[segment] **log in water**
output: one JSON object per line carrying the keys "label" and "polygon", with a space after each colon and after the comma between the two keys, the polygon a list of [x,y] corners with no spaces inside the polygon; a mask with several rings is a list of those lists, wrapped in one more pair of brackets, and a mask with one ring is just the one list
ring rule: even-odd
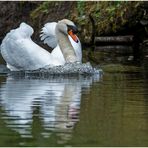
{"label": "log in water", "polygon": [[129,35],[127,36],[113,36],[99,37],[95,37],[95,44],[103,43],[107,43],[105,44],[110,43],[132,43],[133,41],[134,36],[133,35]]}

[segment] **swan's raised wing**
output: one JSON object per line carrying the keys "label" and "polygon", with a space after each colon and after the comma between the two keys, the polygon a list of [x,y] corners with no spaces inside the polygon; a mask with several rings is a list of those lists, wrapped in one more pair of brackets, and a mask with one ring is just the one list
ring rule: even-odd
{"label": "swan's raised wing", "polygon": [[33,28],[28,25],[24,23],[21,23],[20,27],[9,32],[6,36],[2,42],[1,49],[1,53],[3,57],[7,63],[8,68],[9,68],[12,70],[34,70],[45,66],[50,64],[51,60],[51,54],[36,44],[31,40],[31,36],[33,32]]}
{"label": "swan's raised wing", "polygon": [[50,23],[46,23],[42,29],[40,36],[42,41],[44,41],[44,44],[47,44],[49,47],[54,48],[57,46],[57,40],[55,34],[56,23],[57,24],[56,22],[52,22]]}

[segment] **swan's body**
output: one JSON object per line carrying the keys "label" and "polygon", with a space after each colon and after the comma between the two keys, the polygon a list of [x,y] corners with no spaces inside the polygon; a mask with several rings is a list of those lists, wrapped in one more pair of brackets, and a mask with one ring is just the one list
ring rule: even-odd
{"label": "swan's body", "polygon": [[10,31],[6,36],[2,42],[1,49],[1,53],[3,57],[7,63],[7,67],[11,70],[13,71],[24,70],[35,70],[41,68],[42,68],[48,65],[52,66],[63,65],[67,62],[73,62],[77,61],[81,62],[82,55],[81,51],[81,47],[80,40],[78,43],[74,42],[72,38],[65,32],[67,31],[68,32],[67,24],[66,24],[65,20],[64,20],[57,23],[47,23],[43,28],[41,38],[41,39],[45,41],[43,42],[55,49],[50,53],[32,41],[31,36],[33,34],[33,30],[31,26],[30,26],[25,23],[21,23],[21,25],[16,29]]}

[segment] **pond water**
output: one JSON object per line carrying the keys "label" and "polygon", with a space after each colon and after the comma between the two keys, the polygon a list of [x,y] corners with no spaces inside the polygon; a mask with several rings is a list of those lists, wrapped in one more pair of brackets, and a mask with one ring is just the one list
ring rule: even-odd
{"label": "pond water", "polygon": [[148,63],[138,66],[139,70],[137,71],[130,70],[125,72],[104,72],[103,74],[66,76],[52,76],[47,78],[19,76],[10,75],[6,74],[0,75],[0,146],[36,146],[41,147],[48,146],[148,146],[148,67]]}

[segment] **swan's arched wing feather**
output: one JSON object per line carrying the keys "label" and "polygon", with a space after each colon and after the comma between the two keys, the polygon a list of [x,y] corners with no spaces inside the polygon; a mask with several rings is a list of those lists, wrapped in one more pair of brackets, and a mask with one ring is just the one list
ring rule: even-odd
{"label": "swan's arched wing feather", "polygon": [[42,41],[44,41],[44,44],[47,44],[49,47],[54,48],[57,46],[57,42],[55,34],[55,28],[57,23],[55,22],[51,22],[53,23],[46,23],[42,29],[40,36]]}
{"label": "swan's arched wing feather", "polygon": [[26,51],[22,49],[24,48],[23,45],[20,44],[18,40],[15,40],[15,42],[12,38],[8,38],[4,41],[3,42],[1,46],[1,52],[3,57],[7,62],[7,64],[16,68],[17,69],[22,69],[20,68],[24,67],[24,63],[27,67],[28,63],[28,59],[29,60],[28,56],[24,56],[27,54],[25,53]]}
{"label": "swan's arched wing feather", "polygon": [[45,50],[36,44],[30,39],[19,39],[14,41],[13,39],[8,39],[7,42],[2,44],[1,49],[2,55],[7,62],[7,64],[20,70],[33,70],[38,69],[45,66],[49,65],[51,62],[51,58],[50,53]]}
{"label": "swan's arched wing feather", "polygon": [[21,23],[19,27],[16,29],[11,30],[5,37],[3,41],[2,40],[1,49],[1,53],[4,59],[6,60],[7,64],[7,65],[20,69],[25,65],[27,66],[28,64],[29,63],[25,61],[28,61],[30,57],[26,56],[26,50],[22,50],[25,49],[25,44],[24,46],[23,41],[25,38],[29,39],[33,32],[33,28],[25,23]]}
{"label": "swan's arched wing feather", "polygon": [[15,69],[13,69],[9,68],[12,70],[18,70],[16,69],[22,70],[34,70],[43,67],[47,65],[51,62],[51,58],[50,53],[45,50],[44,49],[33,42],[30,37],[32,35],[29,30],[28,32],[27,25],[23,24],[26,26],[19,26],[21,27],[9,32],[6,36],[2,42],[1,47],[1,53],[3,57],[7,63],[7,65],[13,68],[14,67]]}

